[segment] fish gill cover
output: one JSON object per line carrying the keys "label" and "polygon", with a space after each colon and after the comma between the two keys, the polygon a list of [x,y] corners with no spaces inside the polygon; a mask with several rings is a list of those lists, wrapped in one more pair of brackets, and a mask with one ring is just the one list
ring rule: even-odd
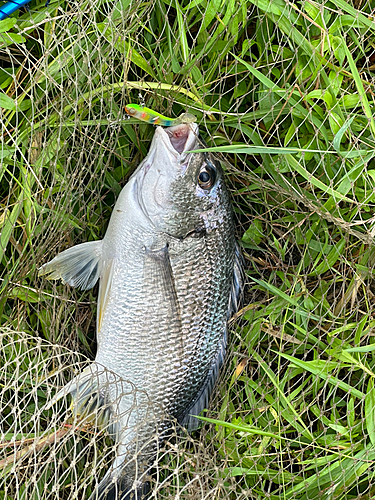
{"label": "fish gill cover", "polygon": [[76,244],[103,239],[118,194],[149,149],[155,127],[128,117],[123,107],[134,102],[173,119],[186,112],[196,115],[202,138],[221,160],[236,216],[236,235],[244,250],[247,287],[241,310],[230,319],[228,355],[201,430],[188,434],[172,419],[172,433],[161,443],[154,436],[156,455],[149,479],[151,498],[164,499],[371,499],[375,496],[374,287],[372,276],[374,264],[375,140],[374,101],[374,10],[370,1],[196,0],[49,2],[31,0],[28,11],[22,9],[0,23],[1,191],[0,404],[0,499],[88,499],[114,459],[116,446],[109,433],[96,425],[99,414],[77,418],[67,396],[50,407],[46,406],[58,391],[94,359],[96,352],[95,323],[98,288],[84,292],[37,276],[37,268],[62,251]]}

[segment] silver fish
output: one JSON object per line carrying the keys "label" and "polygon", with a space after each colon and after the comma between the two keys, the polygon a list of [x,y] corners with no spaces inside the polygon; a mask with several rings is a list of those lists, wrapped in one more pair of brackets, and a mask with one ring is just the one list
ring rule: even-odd
{"label": "silver fish", "polygon": [[232,211],[220,164],[208,153],[188,153],[201,146],[196,123],[177,125],[168,129],[157,126],[149,152],[120,193],[103,240],[81,244],[64,251],[40,269],[40,274],[88,290],[100,279],[97,322],[97,353],[95,361],[58,393],[50,404],[69,393],[73,398],[75,411],[81,418],[93,416],[97,422],[107,427],[118,443],[115,461],[93,493],[91,499],[118,499],[143,498],[148,489],[146,478],[157,446],[169,426],[167,417],[172,417],[190,430],[198,427],[196,416],[206,407],[226,352],[228,315],[236,310],[242,285],[241,256],[235,240]]}

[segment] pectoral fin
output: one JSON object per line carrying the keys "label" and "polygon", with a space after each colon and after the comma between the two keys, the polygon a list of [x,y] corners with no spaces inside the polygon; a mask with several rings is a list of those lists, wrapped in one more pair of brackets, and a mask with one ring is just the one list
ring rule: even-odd
{"label": "pectoral fin", "polygon": [[52,260],[41,267],[39,270],[39,276],[48,275],[48,279],[61,279],[63,283],[67,283],[72,286],[86,290],[92,288],[97,281],[101,273],[102,241],[88,242],[72,247],[60,253]]}
{"label": "pectoral fin", "polygon": [[112,284],[113,273],[114,265],[114,261],[111,259],[102,263],[102,273],[100,279],[100,284],[98,300],[97,326],[97,332],[99,333],[101,329],[103,317],[108,303],[108,300]]}
{"label": "pectoral fin", "polygon": [[168,245],[157,251],[146,249],[144,271],[145,276],[144,281],[145,291],[153,290],[154,295],[158,297],[160,301],[161,307],[167,307],[169,314],[177,320],[180,320],[180,309],[175,285],[175,281],[169,256]]}

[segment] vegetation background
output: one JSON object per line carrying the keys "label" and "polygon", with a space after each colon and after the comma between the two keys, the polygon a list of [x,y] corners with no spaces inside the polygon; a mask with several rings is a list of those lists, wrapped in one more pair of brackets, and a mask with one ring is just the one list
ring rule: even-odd
{"label": "vegetation background", "polygon": [[223,160],[237,218],[238,237],[244,249],[248,285],[243,309],[231,321],[231,351],[203,429],[192,436],[180,432],[179,445],[172,439],[161,448],[153,486],[156,499],[372,499],[375,495],[374,284],[375,128],[374,109],[375,75],[375,4],[368,0],[188,0],[50,1],[31,0],[29,11],[21,10],[0,23],[0,192],[0,346],[0,499],[71,499],[89,496],[94,479],[103,475],[113,458],[113,444],[103,431],[73,421],[68,402],[47,411],[42,408],[51,395],[95,354],[96,288],[86,293],[36,277],[39,266],[72,244],[103,238],[116,196],[147,151],[154,127],[123,116],[125,103],[140,103],[174,118],[186,110],[197,116],[202,136]]}

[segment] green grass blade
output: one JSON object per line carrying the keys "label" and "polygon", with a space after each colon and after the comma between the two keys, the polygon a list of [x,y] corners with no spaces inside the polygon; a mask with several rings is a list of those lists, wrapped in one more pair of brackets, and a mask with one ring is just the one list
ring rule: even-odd
{"label": "green grass blade", "polygon": [[290,361],[294,365],[299,367],[325,380],[330,384],[340,388],[345,391],[351,394],[351,395],[360,399],[365,399],[365,394],[361,391],[340,380],[336,377],[327,372],[323,371],[320,367],[314,366],[314,362],[306,362],[294,357],[288,355],[283,353],[277,353],[282,357]]}
{"label": "green grass blade", "polygon": [[343,201],[355,204],[357,203],[355,201],[343,195],[336,190],[326,185],[321,181],[314,176],[306,169],[291,155],[287,155],[286,157],[289,164],[292,170],[297,172],[314,186],[333,197],[337,201]]}
{"label": "green grass blade", "polygon": [[306,426],[302,419],[293,406],[289,400],[285,395],[281,389],[277,377],[265,361],[261,357],[259,354],[252,350],[251,356],[256,360],[267,375],[270,380],[277,391],[283,406],[289,409],[302,427],[302,433],[305,437],[311,441],[315,440],[313,436]]}
{"label": "green grass blade", "polygon": [[178,0],[175,0],[175,6],[177,14],[177,18],[179,30],[179,36],[178,38],[180,42],[183,59],[183,62],[186,64],[189,59],[189,49],[186,32],[183,16]]}
{"label": "green grass blade", "polygon": [[360,76],[356,65],[353,59],[352,55],[347,46],[344,39],[341,38],[343,46],[349,65],[351,71],[357,88],[358,93],[360,97],[363,110],[370,123],[371,128],[373,137],[375,140],[375,122],[373,116],[372,110],[369,103],[366,92],[365,92],[362,81]]}
{"label": "green grass blade", "polygon": [[370,377],[368,384],[367,391],[365,399],[365,414],[366,426],[369,437],[372,444],[375,449],[375,397],[374,378]]}

